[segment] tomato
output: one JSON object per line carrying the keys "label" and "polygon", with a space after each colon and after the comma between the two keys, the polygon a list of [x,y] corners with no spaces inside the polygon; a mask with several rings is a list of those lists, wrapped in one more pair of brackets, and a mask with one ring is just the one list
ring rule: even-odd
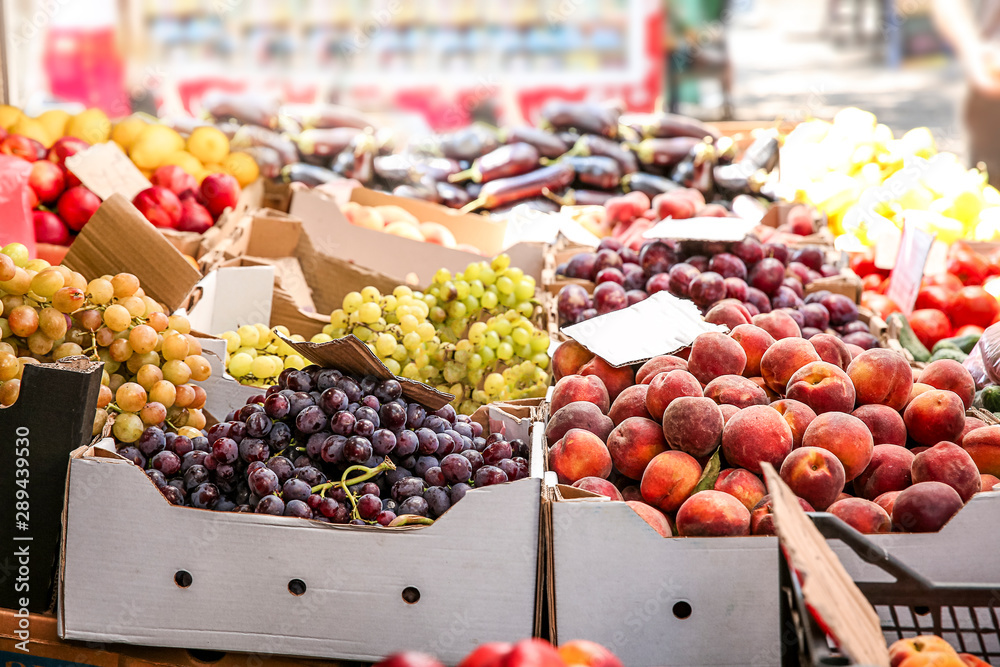
{"label": "tomato", "polygon": [[871,291],[865,291],[862,296],[860,305],[874,313],[884,320],[889,314],[900,311],[899,307],[888,297],[882,294]]}
{"label": "tomato", "polygon": [[918,293],[915,304],[915,309],[926,309],[931,308],[944,311],[947,309],[951,295],[945,288],[935,285],[931,285],[921,289]]}
{"label": "tomato", "polygon": [[981,285],[988,276],[990,268],[985,258],[971,249],[965,243],[957,242],[952,246],[947,263],[947,270],[958,277],[964,285]]}
{"label": "tomato", "polygon": [[883,281],[883,276],[873,273],[867,275],[862,279],[863,287],[866,290],[877,291]]}
{"label": "tomato", "polygon": [[977,286],[967,286],[955,293],[950,300],[947,312],[954,326],[958,327],[967,324],[973,324],[984,327],[989,326],[1000,311],[1000,302],[981,287]]}
{"label": "tomato", "polygon": [[908,319],[911,327],[915,335],[929,350],[937,341],[951,336],[951,324],[946,314],[939,309],[921,309],[914,311]]}
{"label": "tomato", "polygon": [[957,291],[963,287],[962,281],[956,276],[950,273],[942,273],[925,277],[926,286],[940,286],[951,292]]}
{"label": "tomato", "polygon": [[885,294],[889,288],[891,283],[891,279],[887,277],[882,281],[877,290],[881,294]]}
{"label": "tomato", "polygon": [[872,275],[878,275],[884,278],[889,275],[889,270],[876,267],[873,253],[869,252],[855,253],[851,255],[849,265],[855,274],[863,278]]}
{"label": "tomato", "polygon": [[958,328],[953,332],[953,336],[956,337],[964,336],[974,334],[983,334],[984,328],[976,325],[968,324],[969,325],[964,325]]}

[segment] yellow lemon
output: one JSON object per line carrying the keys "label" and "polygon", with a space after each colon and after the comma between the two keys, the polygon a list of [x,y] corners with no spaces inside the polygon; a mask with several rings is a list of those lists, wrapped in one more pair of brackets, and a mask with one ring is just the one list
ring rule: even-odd
{"label": "yellow lemon", "polygon": [[8,129],[23,116],[21,110],[16,107],[8,105],[0,105],[0,128]]}
{"label": "yellow lemon", "polygon": [[79,138],[91,144],[103,143],[109,141],[111,130],[111,124],[105,113],[100,109],[92,107],[70,118],[65,129],[65,135]]}
{"label": "yellow lemon", "polygon": [[223,161],[222,164],[224,170],[235,178],[241,187],[245,187],[256,180],[259,176],[260,172],[258,165],[255,161],[249,154],[241,152],[230,153]]}
{"label": "yellow lemon", "polygon": [[225,134],[213,126],[203,126],[195,129],[187,140],[187,150],[205,164],[212,163],[220,163],[230,151],[229,141]]}
{"label": "yellow lemon", "polygon": [[145,120],[137,116],[131,116],[124,119],[115,125],[110,138],[121,147],[123,151],[128,152],[139,135],[148,124]]}
{"label": "yellow lemon", "polygon": [[166,156],[161,163],[161,166],[166,165],[174,165],[178,166],[191,175],[196,175],[205,169],[200,161],[192,155],[186,151],[176,151]]}
{"label": "yellow lemon", "polygon": [[222,164],[216,163],[206,163],[204,166],[205,171],[209,173],[227,173]]}
{"label": "yellow lemon", "polygon": [[71,115],[63,109],[53,109],[44,112],[35,119],[44,126],[48,135],[53,141],[63,136],[67,125]]}
{"label": "yellow lemon", "polygon": [[50,147],[54,140],[50,137],[42,123],[35,119],[23,116],[8,130],[13,134],[19,134],[38,141],[47,148]]}
{"label": "yellow lemon", "polygon": [[151,170],[161,165],[166,157],[184,148],[184,142],[178,133],[165,125],[151,124],[141,130],[130,148],[129,155],[133,162],[141,169]]}

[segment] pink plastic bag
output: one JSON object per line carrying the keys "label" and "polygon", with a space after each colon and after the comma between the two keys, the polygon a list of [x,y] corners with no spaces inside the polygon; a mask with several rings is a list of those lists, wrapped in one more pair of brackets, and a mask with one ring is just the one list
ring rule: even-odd
{"label": "pink plastic bag", "polygon": [[18,157],[0,154],[0,247],[15,241],[24,244],[28,249],[30,258],[36,256],[35,236],[31,210],[28,201],[28,181],[32,164]]}

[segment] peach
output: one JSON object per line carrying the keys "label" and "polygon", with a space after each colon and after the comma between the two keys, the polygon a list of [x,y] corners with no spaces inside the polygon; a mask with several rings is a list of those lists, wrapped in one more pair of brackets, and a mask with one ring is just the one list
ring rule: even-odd
{"label": "peach", "polygon": [[874,446],[871,459],[868,465],[864,470],[854,481],[854,488],[859,497],[872,500],[890,491],[901,491],[912,484],[911,468],[914,458],[914,453],[904,447],[893,444],[879,444]]}
{"label": "peach", "polygon": [[912,372],[906,359],[901,353],[887,349],[877,348],[863,351],[852,360],[847,369],[847,373],[855,387],[858,405],[873,404],[886,405],[896,410],[902,410],[908,401],[913,382]]}
{"label": "peach", "polygon": [[914,484],[900,492],[895,499],[892,510],[893,525],[904,532],[935,532],[941,529],[964,505],[957,491],[949,485],[936,481],[927,481]]}
{"label": "peach", "polygon": [[596,356],[575,340],[570,339],[560,344],[552,354],[551,365],[554,378],[557,381],[566,376],[578,374],[581,367]]}
{"label": "peach", "polygon": [[702,469],[695,458],[683,452],[670,450],[659,454],[650,461],[643,474],[640,484],[640,492],[644,501],[665,513],[676,511],[692,492],[701,477]]}
{"label": "peach", "polygon": [[921,372],[918,379],[920,383],[930,385],[936,389],[952,391],[961,398],[966,409],[971,408],[976,389],[975,383],[969,371],[959,362],[951,359],[941,359],[928,364]]}
{"label": "peach", "polygon": [[629,417],[620,423],[610,434],[607,441],[607,446],[616,469],[624,475],[635,480],[641,480],[646,467],[653,458],[668,449],[660,424],[650,419],[639,417]]}
{"label": "peach", "polygon": [[752,406],[742,410],[731,418],[724,426],[722,441],[722,450],[727,462],[732,465],[744,468],[758,474],[762,471],[761,463],[766,461],[778,468],[792,450],[793,439],[791,429],[780,413],[768,406]]}
{"label": "peach", "polygon": [[961,434],[965,425],[965,408],[961,398],[955,392],[934,389],[925,392],[916,397],[906,406],[903,416],[908,435],[917,443],[930,446],[942,441],[954,442]]}
{"label": "peach", "polygon": [[807,427],[816,417],[816,413],[807,404],[791,399],[781,399],[771,403],[770,407],[778,411],[782,416],[791,429],[793,440],[793,450],[801,446],[802,437]]}
{"label": "peach", "polygon": [[731,331],[740,325],[749,324],[751,319],[750,314],[742,304],[734,299],[733,301],[724,300],[717,303],[708,310],[704,317],[704,321],[715,324],[725,324]]}
{"label": "peach", "polygon": [[822,360],[838,366],[845,372],[852,359],[852,356],[845,343],[838,337],[832,334],[822,333],[812,336],[809,340]]}
{"label": "peach", "polygon": [[780,339],[766,351],[761,359],[761,375],[768,387],[778,394],[783,394],[791,377],[802,367],[813,362],[820,361],[820,357],[808,340],[795,337]]}
{"label": "peach", "polygon": [[677,513],[676,526],[679,535],[690,537],[744,536],[750,535],[750,513],[740,500],[727,493],[713,490],[705,490],[694,494],[683,503]]}
{"label": "peach", "polygon": [[958,656],[961,661],[963,667],[991,667],[991,665],[983,660],[974,655],[967,653],[959,653]]}
{"label": "peach", "polygon": [[958,445],[962,446],[965,438],[970,432],[979,428],[985,427],[986,423],[979,419],[974,417],[970,417],[966,416],[965,421],[965,425],[961,434],[955,441]]}
{"label": "peach", "polygon": [[838,501],[848,498],[850,498],[855,497],[845,492],[841,492],[838,496],[835,502]]}
{"label": "peach", "polygon": [[852,360],[866,350],[863,348],[858,345],[851,343],[845,343],[848,350],[851,354]]}
{"label": "peach", "polygon": [[973,460],[966,450],[951,442],[940,442],[927,450],[916,455],[911,468],[913,483],[932,481],[944,482],[956,490],[964,502],[968,502],[970,498],[981,490],[981,481],[980,474]]}
{"label": "peach", "polygon": [[548,453],[550,469],[556,472],[560,483],[571,484],[585,477],[592,476],[605,478],[612,472],[612,460],[606,445],[594,434],[582,429],[571,429],[550,448]]}
{"label": "peach", "polygon": [[567,375],[555,383],[549,410],[554,413],[570,403],[578,401],[586,401],[595,404],[605,415],[610,407],[610,400],[608,391],[600,378],[592,375],[588,376],[580,375]]}
{"label": "peach", "polygon": [[724,419],[718,406],[712,399],[703,397],[681,397],[674,400],[663,414],[661,431],[666,443],[671,449],[684,452],[697,458],[709,455],[717,449],[721,440],[724,426]]}
{"label": "peach", "polygon": [[728,493],[736,498],[750,510],[766,495],[766,488],[761,479],[749,471],[741,468],[729,468],[721,471],[714,485],[715,490]]}
{"label": "peach", "polygon": [[616,501],[622,501],[623,497],[615,485],[603,478],[590,476],[580,479],[572,484],[573,487],[588,491],[596,494],[604,496]]}
{"label": "peach", "polygon": [[788,399],[797,400],[811,407],[816,414],[831,412],[849,412],[855,405],[855,390],[852,382],[845,372],[837,365],[823,361],[817,361],[805,365],[794,373],[789,379],[785,393]]}
{"label": "peach", "polygon": [[629,387],[621,392],[611,405],[608,415],[616,426],[629,417],[639,417],[652,418],[646,407],[646,396],[649,385],[638,384]]}
{"label": "peach", "polygon": [[739,375],[723,375],[713,380],[705,386],[704,391],[705,396],[713,400],[720,405],[727,404],[736,406],[740,408],[747,407],[751,405],[768,405],[768,395],[761,387],[751,380]]}
{"label": "peach", "polygon": [[[775,535],[773,514],[772,513],[772,499],[770,495],[765,495],[751,511],[751,531],[753,535]],[[799,497],[796,498],[804,512],[814,512],[815,510],[807,501]]]}
{"label": "peach", "polygon": [[663,355],[654,357],[643,364],[636,373],[635,379],[636,383],[643,384],[649,384],[657,374],[674,370],[687,370],[687,361],[679,357],[671,355]]}
{"label": "peach", "polygon": [[796,495],[806,500],[816,509],[822,511],[835,502],[845,485],[845,472],[842,464],[830,451],[816,447],[800,447],[789,454],[782,464],[779,473],[782,479]]}
{"label": "peach", "polygon": [[647,504],[639,501],[630,500],[625,503],[654,529],[658,533],[664,537],[671,537],[673,533],[669,520],[662,512]]}
{"label": "peach", "polygon": [[769,402],[781,399],[781,395],[771,389],[766,383],[763,377],[757,376],[748,378],[748,379],[763,390],[768,398]]}
{"label": "peach", "polygon": [[664,412],[672,401],[682,396],[699,397],[703,395],[701,384],[692,374],[685,370],[678,369],[657,374],[649,384],[646,396],[646,407],[651,417],[658,421],[662,419]]}
{"label": "peach", "polygon": [[889,647],[890,667],[899,667],[906,659],[919,654],[933,654],[938,653],[953,656],[957,655],[955,651],[947,641],[935,635],[924,635],[897,640]]}
{"label": "peach", "polygon": [[744,350],[747,360],[743,374],[748,377],[760,376],[760,362],[761,358],[768,348],[775,343],[775,339],[765,330],[752,324],[745,324],[735,327],[731,333],[731,338],[737,341]]}
{"label": "peach", "polygon": [[618,368],[612,366],[599,356],[595,357],[581,367],[580,374],[584,376],[595,376],[601,379],[607,390],[610,400],[614,401],[623,390],[634,384],[634,374],[630,366],[626,365]]}
{"label": "peach", "polygon": [[929,385],[922,383],[914,382],[911,390],[907,400],[907,405],[915,398],[921,394],[934,388]]}
{"label": "peach", "polygon": [[693,344],[688,362],[688,369],[702,384],[706,384],[718,376],[730,374],[743,374],[747,360],[746,354],[740,344],[725,334],[717,332],[709,332],[698,335]]}
{"label": "peach", "polygon": [[867,534],[887,533],[891,531],[892,524],[891,517],[884,509],[872,501],[860,498],[853,498],[849,497],[835,502],[825,510],[837,517],[859,532]]}
{"label": "peach", "polygon": [[[603,646],[593,641],[576,639],[566,642],[558,647],[558,654],[564,664],[582,667],[623,667],[622,663],[613,653]],[[476,667],[471,664],[467,665],[463,662],[461,667]],[[488,664],[484,662],[475,664],[480,665]]]}
{"label": "peach", "polygon": [[882,494],[875,498],[873,502],[882,507],[891,517],[895,501],[901,491],[891,491]]}
{"label": "peach", "polygon": [[598,436],[602,441],[606,441],[615,425],[610,417],[602,413],[598,406],[588,401],[575,401],[564,406],[552,414],[546,426],[545,434],[547,441],[553,443],[563,437],[567,431],[573,428],[580,428],[591,432]]}
{"label": "peach", "polygon": [[775,310],[768,313],[763,313],[753,316],[752,320],[752,324],[765,330],[776,340],[794,337],[801,337],[801,331],[798,325],[792,317],[786,313],[779,310]]}
{"label": "peach", "polygon": [[874,446],[871,434],[863,422],[855,417],[844,413],[831,412],[820,415],[810,423],[803,435],[802,447],[819,447],[832,452],[843,464],[847,482],[855,479],[870,463]]}
{"label": "peach", "polygon": [[723,415],[724,423],[728,423],[729,420],[736,414],[741,410],[736,406],[728,404],[720,405],[720,411]]}
{"label": "peach", "polygon": [[1000,477],[1000,426],[992,425],[976,429],[965,436],[961,446],[970,454],[980,473]]}
{"label": "peach", "polygon": [[981,491],[984,492],[992,490],[997,484],[1000,484],[1000,478],[990,474],[980,474],[981,484]]}
{"label": "peach", "polygon": [[901,415],[895,410],[887,406],[878,404],[861,405],[851,414],[865,423],[872,435],[873,441],[876,445],[887,444],[905,446],[907,435],[906,428]]}

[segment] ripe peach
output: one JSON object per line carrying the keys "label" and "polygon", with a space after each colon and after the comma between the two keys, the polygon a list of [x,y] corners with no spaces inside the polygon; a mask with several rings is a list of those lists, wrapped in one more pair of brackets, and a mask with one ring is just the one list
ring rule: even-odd
{"label": "ripe peach", "polygon": [[816,413],[807,404],[791,399],[781,399],[771,403],[770,407],[778,411],[791,429],[793,438],[793,450],[801,446],[802,437],[807,427],[816,417]]}
{"label": "ripe peach", "polygon": [[752,324],[745,324],[735,327],[731,333],[731,338],[739,343],[744,350],[747,360],[743,375],[747,377],[760,376],[760,362],[761,358],[768,348],[775,343],[775,339],[765,330]]}
{"label": "ripe peach", "polygon": [[890,491],[882,494],[875,498],[873,502],[874,502],[885,510],[891,517],[896,499],[901,491]]}
{"label": "ripe peach", "polygon": [[640,491],[644,501],[665,513],[676,511],[692,492],[700,479],[703,469],[693,457],[683,452],[670,450],[659,454],[651,460],[642,476]]}
{"label": "ripe peach", "polygon": [[915,398],[921,394],[934,389],[934,388],[929,385],[923,383],[915,382],[914,383],[911,390],[907,400],[907,406]]}
{"label": "ripe peach", "polygon": [[984,492],[992,490],[998,484],[1000,484],[1000,478],[990,474],[980,474],[981,484],[981,491]]}
{"label": "ripe peach", "polygon": [[965,425],[961,434],[955,441],[958,445],[962,446],[966,435],[972,431],[986,426],[986,423],[979,419],[974,417],[970,417],[966,416],[965,421]]}
{"label": "ripe peach", "polygon": [[688,369],[702,384],[706,384],[716,377],[729,374],[742,374],[746,364],[746,355],[740,344],[725,334],[716,332],[709,332],[698,335],[693,344],[688,362]]}
{"label": "ripe peach", "polygon": [[646,396],[646,407],[651,417],[657,420],[662,420],[663,413],[672,401],[682,396],[701,397],[703,394],[701,385],[695,377],[685,370],[678,369],[657,374],[649,384]]}
{"label": "ripe peach", "polygon": [[770,388],[766,383],[763,377],[756,376],[748,378],[748,379],[762,389],[765,393],[769,401],[772,402],[780,399],[782,396]]}
{"label": "ripe peach", "polygon": [[[774,535],[775,533],[772,510],[772,499],[770,495],[765,495],[751,511],[751,530],[753,535]],[[799,497],[796,498],[804,512],[814,512],[815,510],[807,501]]]}
{"label": "ripe peach", "polygon": [[976,389],[975,383],[969,371],[959,362],[951,359],[942,359],[928,364],[921,372],[918,379],[920,383],[926,384],[940,390],[950,390],[961,398],[966,409],[971,408]]}
{"label": "ripe peach", "polygon": [[649,385],[638,384],[629,387],[622,391],[614,401],[609,411],[608,415],[616,426],[622,423],[628,417],[640,417],[651,418],[646,406],[646,397]]}
{"label": "ripe peach", "polygon": [[927,481],[914,484],[900,492],[894,503],[892,513],[893,525],[904,532],[935,532],[941,529],[964,505],[957,491],[947,484],[935,481]]}
{"label": "ripe peach", "polygon": [[801,337],[801,331],[798,325],[792,317],[786,313],[778,310],[767,313],[763,313],[753,316],[752,324],[765,330],[776,340],[793,337]]}
{"label": "ripe peach", "polygon": [[663,537],[671,537],[673,533],[669,520],[663,513],[643,502],[630,500],[625,503]]}
{"label": "ripe peach", "polygon": [[930,446],[942,441],[952,442],[960,436],[965,426],[965,408],[961,398],[955,392],[934,389],[920,394],[907,405],[903,415],[908,435],[919,444]]}
{"label": "ripe peach", "polygon": [[596,376],[602,381],[608,392],[610,400],[614,401],[624,389],[634,384],[634,374],[630,366],[623,366],[617,369],[598,356],[596,356],[580,368],[580,375],[587,376]]}
{"label": "ripe peach", "polygon": [[959,653],[958,656],[962,663],[962,667],[991,667],[991,665],[983,660],[974,655],[967,653]]}
{"label": "ripe peach", "polygon": [[720,411],[723,415],[724,423],[728,423],[731,418],[741,410],[736,406],[728,404],[723,404],[718,407],[720,407]]}
{"label": "ripe peach", "polygon": [[1000,426],[994,425],[976,429],[965,436],[961,446],[970,454],[980,473],[989,474],[1000,477]]}
{"label": "ripe peach", "polygon": [[594,357],[592,353],[576,341],[571,339],[560,344],[552,355],[551,363],[554,379],[558,381],[565,376],[579,374],[579,369]]}
{"label": "ripe peach", "polygon": [[742,410],[731,418],[724,426],[722,441],[722,450],[728,462],[732,465],[745,468],[755,473],[762,472],[761,463],[766,460],[778,469],[792,449],[793,440],[791,429],[780,413],[767,406],[752,406]]}
{"label": "ripe peach", "polygon": [[812,336],[809,340],[819,355],[822,360],[839,366],[842,370],[846,370],[852,359],[852,356],[845,343],[838,337],[832,334],[822,333]]}
{"label": "ripe peach", "polygon": [[650,419],[639,417],[629,417],[616,426],[607,439],[607,446],[616,469],[624,475],[632,479],[641,480],[646,467],[653,458],[668,449],[660,424]]}
{"label": "ripe peach", "polygon": [[863,534],[887,533],[891,531],[892,523],[890,516],[884,509],[872,501],[860,498],[846,498],[837,501],[830,505],[826,510]]}
{"label": "ripe peach", "polygon": [[911,468],[913,483],[932,481],[944,482],[956,490],[963,501],[967,502],[973,495],[981,490],[981,481],[980,474],[973,460],[966,450],[951,442],[940,442],[927,450],[916,455]]}
{"label": "ripe peach", "polygon": [[879,444],[874,446],[871,459],[868,465],[864,470],[854,481],[854,489],[861,498],[872,500],[889,491],[900,491],[912,484],[911,468],[914,458],[914,453],[904,447],[893,444]]}
{"label": "ripe peach", "polygon": [[703,397],[680,397],[671,402],[662,417],[662,433],[668,446],[674,450],[682,451],[696,457],[707,456],[717,449],[721,440],[724,426],[724,419],[718,406],[712,399]]}
{"label": "ripe peach", "polygon": [[588,491],[596,494],[605,496],[616,501],[622,501],[623,497],[615,485],[603,478],[591,476],[580,479],[572,484],[573,487]]}
{"label": "ripe peach", "polygon": [[896,640],[889,648],[890,667],[898,667],[909,657],[920,654],[933,654],[937,653],[954,656],[956,652],[946,640],[934,635],[925,635]]}
{"label": "ripe peach", "polygon": [[823,361],[817,361],[805,365],[795,372],[788,381],[785,394],[789,399],[798,400],[812,408],[815,413],[820,414],[828,412],[849,412],[855,405],[855,390],[852,382],[845,372],[837,365]]}
{"label": "ripe peach", "polygon": [[576,428],[584,429],[591,432],[598,436],[602,441],[606,441],[615,425],[610,417],[602,413],[598,406],[588,401],[576,401],[566,405],[553,413],[546,426],[545,435],[548,442],[553,443],[562,438],[569,429]]}
{"label": "ripe peach", "polygon": [[723,375],[709,382],[704,389],[704,395],[719,404],[730,404],[742,408],[752,405],[768,405],[768,398],[766,392],[751,380],[739,375]]}
{"label": "ripe peach", "polygon": [[577,401],[585,401],[592,402],[600,408],[601,412],[606,414],[611,406],[608,392],[601,379],[595,376],[573,375],[568,375],[559,380],[555,385],[551,401],[550,410],[554,413],[570,403]]}
{"label": "ripe peach", "polygon": [[790,453],[781,465],[780,476],[796,495],[806,500],[819,511],[824,510],[836,501],[845,484],[845,472],[842,464],[830,451],[816,447],[801,447]]}
{"label": "ripe peach", "polygon": [[884,404],[896,410],[902,410],[908,400],[913,383],[913,376],[906,358],[900,353],[887,349],[877,349],[864,350],[854,358],[847,368],[847,373],[855,387],[858,405],[873,404]]}
{"label": "ripe peach", "polygon": [[725,324],[731,331],[740,325],[749,324],[751,319],[750,314],[742,304],[734,299],[733,301],[726,300],[722,300],[711,307],[704,316],[704,321],[715,324]]}
{"label": "ripe peach", "polygon": [[905,446],[907,434],[905,425],[899,412],[887,406],[878,404],[861,405],[851,414],[865,423],[872,435],[873,441],[876,445],[889,444]]}
{"label": "ripe peach", "polygon": [[761,359],[761,375],[768,387],[778,394],[783,394],[792,375],[801,368],[810,363],[820,361],[820,357],[808,340],[795,337],[780,339],[766,351]]}
{"label": "ripe peach", "polygon": [[750,534],[750,512],[740,501],[730,494],[713,490],[705,490],[694,494],[683,503],[677,513],[676,524],[679,535],[690,537],[745,536]]}
{"label": "ripe peach", "polygon": [[[623,667],[622,663],[613,653],[603,646],[595,642],[587,640],[572,640],[563,644],[558,647],[558,653],[564,664],[582,667]],[[473,667],[472,665],[459,667]]]}
{"label": "ripe peach", "polygon": [[831,451],[843,464],[847,481],[853,480],[869,465],[872,456],[873,444],[871,433],[862,421],[848,414],[835,412],[819,415],[810,424],[803,435],[802,447],[818,447]]}
{"label": "ripe peach", "polygon": [[548,453],[550,469],[556,472],[560,483],[569,484],[588,476],[605,478],[612,472],[612,460],[607,447],[596,435],[582,429],[571,429],[550,448]]}
{"label": "ripe peach", "polygon": [[674,370],[687,370],[687,361],[679,357],[671,355],[663,355],[654,357],[643,364],[636,373],[635,379],[636,383],[643,384],[649,384],[657,374]]}

